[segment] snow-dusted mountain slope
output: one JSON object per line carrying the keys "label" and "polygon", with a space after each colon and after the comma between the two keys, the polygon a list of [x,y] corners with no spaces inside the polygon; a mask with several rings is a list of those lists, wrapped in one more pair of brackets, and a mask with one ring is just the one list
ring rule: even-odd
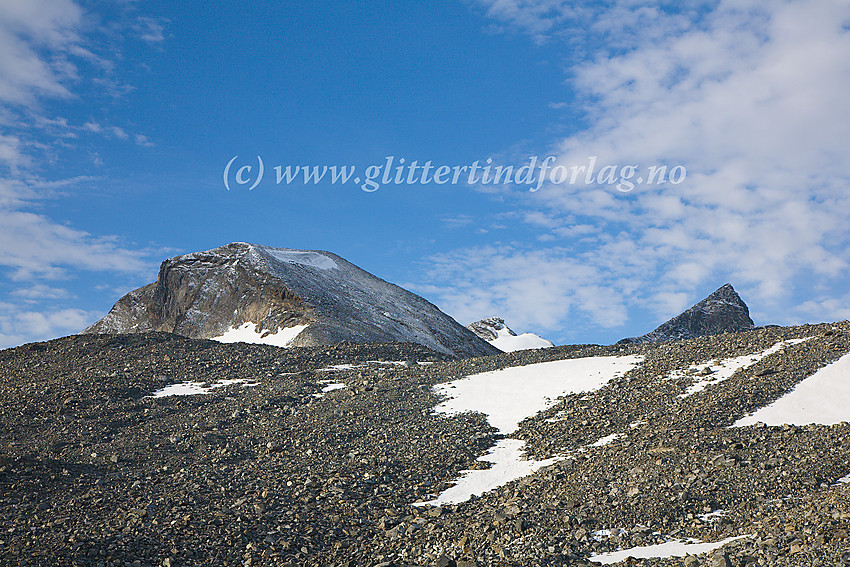
{"label": "snow-dusted mountain slope", "polygon": [[753,329],[755,323],[750,319],[748,308],[732,286],[727,283],[698,303],[664,323],[651,332],[641,336],[622,339],[620,343],[666,342],[719,334],[727,332],[735,332]]}
{"label": "snow-dusted mountain slope", "polygon": [[553,343],[533,333],[528,332],[518,335],[505,324],[504,319],[497,317],[490,317],[473,323],[467,326],[471,331],[503,352],[511,352],[521,350],[553,347]]}
{"label": "snow-dusted mountain slope", "polygon": [[[498,353],[496,349],[422,298],[400,287],[378,278],[330,252],[276,248],[246,243],[234,243],[211,250],[178,256],[162,263],[157,281],[131,292],[119,300],[105,317],[87,329],[83,333],[128,333],[150,331],[165,331],[193,338],[210,338],[278,344],[283,337],[286,346],[309,346],[347,341],[362,342],[413,342],[444,353],[460,356],[477,356]],[[291,330],[296,327],[303,327],[297,334]]]}

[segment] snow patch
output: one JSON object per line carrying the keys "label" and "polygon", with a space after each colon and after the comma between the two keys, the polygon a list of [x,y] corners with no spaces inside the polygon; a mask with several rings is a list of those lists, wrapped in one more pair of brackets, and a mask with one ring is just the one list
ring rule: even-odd
{"label": "snow patch", "polygon": [[708,523],[712,521],[716,518],[720,518],[726,516],[727,512],[721,509],[719,509],[708,513],[697,516],[702,522]]}
{"label": "snow patch", "polygon": [[213,384],[208,384],[192,381],[172,384],[154,392],[150,397],[157,398],[172,396],[180,396],[191,395],[208,394],[214,389],[241,383],[245,387],[251,387],[259,385],[246,379],[231,379],[217,382]]}
{"label": "snow patch", "polygon": [[316,370],[319,372],[332,372],[353,369],[364,365],[357,365],[346,363],[342,364],[338,364]]}
{"label": "snow patch", "polygon": [[447,383],[435,386],[435,392],[448,398],[434,408],[439,412],[454,415],[470,411],[485,413],[489,423],[503,434],[507,435],[515,431],[521,421],[551,407],[559,397],[575,393],[593,391],[599,389],[612,379],[627,372],[643,361],[643,356],[593,357],[561,360],[508,368],[469,376]]}
{"label": "snow patch", "polygon": [[732,426],[739,427],[748,426],[760,422],[770,425],[780,425],[784,424],[801,425],[813,424],[832,425],[850,421],[850,354],[845,354],[841,358],[822,368],[796,385],[793,390],[771,404],[746,417],[740,419]]}
{"label": "snow patch", "polygon": [[[367,367],[371,364],[386,365],[404,366],[408,363],[404,361],[382,361],[373,360],[360,364],[352,364],[346,363],[334,365],[316,370],[319,372],[330,372],[354,369],[356,368]],[[416,365],[424,365],[433,364],[432,362],[417,362]]]}
{"label": "snow patch", "polygon": [[[596,357],[562,360],[509,368],[470,376],[435,386],[435,392],[449,398],[436,406],[435,411],[451,415],[472,411],[486,414],[489,423],[505,436],[515,431],[521,421],[552,406],[557,398],[568,394],[599,389],[612,379],[630,370],[643,361],[643,356]],[[481,459],[495,464],[490,469],[465,471],[456,484],[442,493],[434,500],[420,505],[459,503],[537,471],[567,457],[555,457],[541,461],[523,460],[524,441],[508,438],[500,441]]]}
{"label": "snow patch", "polygon": [[291,327],[280,329],[275,333],[268,334],[256,332],[256,324],[251,322],[247,322],[238,328],[230,327],[221,335],[210,339],[224,343],[233,343],[240,342],[256,344],[263,344],[281,347],[286,347],[309,325],[298,325]]}
{"label": "snow patch", "polygon": [[601,438],[589,446],[594,447],[602,447],[610,444],[614,441],[622,436],[622,434],[616,433]]}
{"label": "snow patch", "polygon": [[727,543],[752,536],[748,535],[742,535],[728,538],[717,542],[703,543],[696,539],[678,540],[671,540],[664,543],[648,546],[636,547],[624,550],[599,554],[590,557],[590,561],[595,561],[607,565],[617,563],[631,557],[638,559],[681,557],[714,551]]}
{"label": "snow patch", "polygon": [[497,337],[490,341],[491,344],[504,352],[511,352],[520,350],[545,348],[554,347],[553,343],[533,333],[524,333],[520,335],[516,335],[504,326],[502,329],[496,330]]}
{"label": "snow patch", "polygon": [[321,391],[321,393],[317,393],[313,394],[313,397],[320,398],[329,392],[347,387],[345,383],[339,383],[329,382],[331,383],[324,382],[325,384]]}
{"label": "snow patch", "polygon": [[620,528],[613,530],[605,529],[596,531],[592,533],[593,539],[600,542],[615,535],[619,536],[627,533],[625,529]]}
{"label": "snow patch", "polygon": [[287,263],[300,265],[323,270],[329,270],[336,269],[339,267],[333,259],[318,252],[289,250],[283,249],[267,247],[263,249],[278,260]]}

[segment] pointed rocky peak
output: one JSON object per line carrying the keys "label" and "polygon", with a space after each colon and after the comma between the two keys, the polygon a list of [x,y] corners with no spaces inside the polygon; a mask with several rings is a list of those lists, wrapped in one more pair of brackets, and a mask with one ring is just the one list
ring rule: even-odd
{"label": "pointed rocky peak", "polygon": [[749,330],[755,327],[749,315],[748,307],[734,289],[732,285],[727,283],[701,301],[682,313],[665,322],[650,333],[637,337],[623,339],[618,343],[668,342],[724,333]]}
{"label": "pointed rocky peak", "polygon": [[503,352],[552,347],[553,343],[533,333],[525,333],[518,335],[506,325],[504,319],[494,316],[477,321],[467,326],[471,331]]}

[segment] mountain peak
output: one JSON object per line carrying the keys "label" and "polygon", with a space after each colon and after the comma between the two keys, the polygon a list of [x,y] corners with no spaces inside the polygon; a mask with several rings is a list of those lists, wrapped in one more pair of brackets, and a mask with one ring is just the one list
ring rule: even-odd
{"label": "mountain peak", "polygon": [[651,332],[641,336],[622,339],[619,343],[667,342],[723,333],[749,330],[755,327],[749,315],[748,307],[730,284],[726,283],[704,299],[680,314],[667,321]]}
{"label": "mountain peak", "polygon": [[518,335],[506,325],[502,317],[492,316],[472,323],[466,327],[471,330],[479,337],[488,342],[500,350],[506,352],[521,350],[553,347],[553,343],[533,333],[525,333]]}
{"label": "mountain peak", "polygon": [[120,299],[106,316],[83,332],[88,333],[130,333],[150,331],[165,331],[193,338],[217,339],[226,342],[257,342],[282,346],[313,346],[342,342],[411,342],[448,354],[470,356],[494,354],[497,350],[421,297],[373,275],[328,251],[279,248],[244,242],[234,242],[214,249],[177,256],[162,262],[157,281],[131,292]]}

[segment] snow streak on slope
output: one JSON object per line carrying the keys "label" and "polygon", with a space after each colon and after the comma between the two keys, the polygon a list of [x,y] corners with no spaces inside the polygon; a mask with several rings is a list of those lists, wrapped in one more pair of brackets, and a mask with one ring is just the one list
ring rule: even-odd
{"label": "snow streak on slope", "polygon": [[804,342],[810,338],[792,339],[780,342],[761,352],[723,360],[692,365],[685,372],[677,371],[672,373],[669,378],[673,379],[690,374],[700,375],[703,371],[708,374],[701,376],[679,397],[686,397],[704,390],[707,386],[721,382],[729,378],[737,371],[751,366],[766,357],[779,351],[784,347]]}
{"label": "snow streak on slope", "polygon": [[608,445],[612,443],[621,437],[622,437],[622,434],[614,433],[599,439],[590,446],[593,447],[603,447]]}
{"label": "snow streak on slope", "polygon": [[276,259],[283,262],[316,268],[322,270],[330,270],[339,268],[337,263],[331,258],[318,252],[312,251],[305,251],[265,247],[265,250]]}
{"label": "snow streak on slope", "polygon": [[172,384],[154,392],[151,397],[156,398],[172,396],[177,396],[207,394],[214,389],[236,384],[242,384],[246,387],[251,387],[259,384],[253,383],[246,379],[230,379],[211,384],[207,384],[192,381]]}
{"label": "snow streak on slope", "polygon": [[224,343],[231,343],[240,342],[258,344],[264,344],[281,347],[286,347],[309,325],[298,325],[281,329],[277,332],[273,334],[263,334],[256,331],[256,323],[248,322],[237,328],[231,327],[221,335],[210,339]]}
{"label": "snow streak on slope", "polygon": [[[522,420],[537,414],[554,404],[557,398],[568,394],[597,390],[615,377],[632,369],[644,359],[640,356],[596,357],[562,360],[509,368],[470,376],[436,386],[435,392],[450,397],[434,409],[450,415],[473,411],[486,414],[489,423],[505,435],[514,432]],[[426,504],[437,505],[462,502],[531,473],[560,459],[556,457],[542,461],[522,460],[523,440],[504,439],[491,449],[490,453],[480,459],[495,463],[491,469],[466,471],[456,484]]]}
{"label": "snow streak on slope", "polygon": [[710,552],[730,542],[750,536],[749,535],[731,537],[714,543],[702,543],[698,540],[690,539],[685,541],[673,540],[660,544],[633,548],[591,556],[589,560],[608,565],[623,561],[629,557],[633,557],[637,559],[656,558],[683,557],[690,554],[697,554]]}
{"label": "snow streak on slope", "polygon": [[499,441],[492,447],[487,454],[479,458],[479,461],[493,463],[489,469],[462,471],[462,475],[454,485],[440,494],[438,498],[425,504],[434,505],[453,504],[467,501],[472,495],[479,496],[488,491],[508,483],[513,480],[527,476],[546,466],[554,463],[561,459],[555,457],[541,461],[529,460],[523,460],[523,448],[526,442],[516,439],[507,438]]}
{"label": "snow streak on slope", "polygon": [[737,421],[733,426],[746,426],[761,422],[771,425],[780,425],[784,424],[803,425],[810,424],[835,425],[843,421],[850,422],[850,354],[846,354],[836,361],[824,367],[798,384],[793,390],[772,404],[757,411],[753,414]]}

